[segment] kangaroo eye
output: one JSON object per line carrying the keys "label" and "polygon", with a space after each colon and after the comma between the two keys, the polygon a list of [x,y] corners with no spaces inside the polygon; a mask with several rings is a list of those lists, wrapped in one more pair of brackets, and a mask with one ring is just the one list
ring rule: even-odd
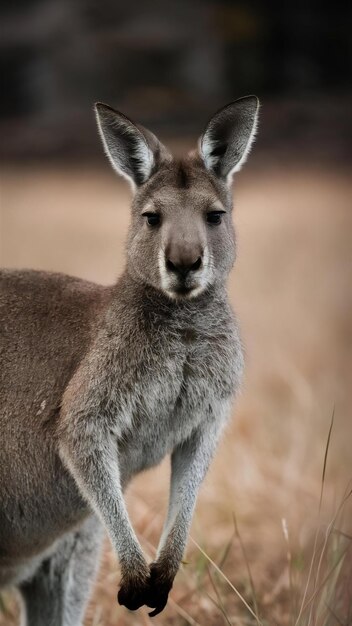
{"label": "kangaroo eye", "polygon": [[212,211],[207,213],[206,220],[208,224],[215,225],[217,225],[221,224],[223,211]]}
{"label": "kangaroo eye", "polygon": [[151,213],[145,213],[141,214],[145,217],[146,217],[148,225],[152,226],[156,226],[160,224],[161,218],[160,220],[160,216],[158,213],[154,213],[150,212]]}

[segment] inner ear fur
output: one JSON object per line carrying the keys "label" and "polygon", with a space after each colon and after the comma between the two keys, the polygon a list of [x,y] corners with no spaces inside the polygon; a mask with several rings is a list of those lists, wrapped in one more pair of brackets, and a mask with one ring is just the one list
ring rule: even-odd
{"label": "inner ear fur", "polygon": [[116,172],[129,180],[133,187],[138,187],[147,181],[160,165],[162,161],[170,158],[169,153],[153,133],[141,126],[136,124],[124,115],[108,105],[96,102],[95,109],[98,128],[106,154],[113,168]]}
{"label": "inner ear fur", "polygon": [[206,168],[217,176],[227,179],[230,183],[232,174],[240,170],[250,151],[256,132],[258,119],[259,99],[255,96],[246,96],[227,105],[218,111],[209,121],[199,141],[200,154]]}

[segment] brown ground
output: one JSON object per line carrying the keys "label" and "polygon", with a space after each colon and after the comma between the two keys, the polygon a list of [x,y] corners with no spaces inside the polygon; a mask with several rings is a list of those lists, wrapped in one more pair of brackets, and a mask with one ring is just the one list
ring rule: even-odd
{"label": "brown ground", "polygon": [[[351,186],[348,175],[326,169],[257,167],[255,171],[249,166],[237,179],[235,216],[239,245],[239,258],[230,280],[230,296],[239,316],[247,356],[246,379],[235,413],[200,496],[192,532],[192,536],[213,559],[253,607],[253,596],[238,536],[233,537],[233,512],[237,519],[257,595],[260,616],[269,625],[295,624],[309,566],[318,509],[324,452],[332,411],[335,406],[335,420],[328,458],[318,548],[319,559],[323,536],[352,474],[351,446],[352,442],[352,233]],[[41,173],[34,167],[30,169],[12,169],[4,172],[1,217],[1,266],[54,269],[109,284],[123,266],[123,244],[128,222],[128,188],[105,169],[48,168]],[[232,590],[190,540],[186,563],[178,575],[169,605],[153,623],[167,625],[198,624],[204,626],[257,624]],[[131,515],[147,553],[153,554],[166,504],[168,467],[166,462],[161,467],[138,478],[127,493]],[[114,556],[107,544],[103,565],[86,622],[87,626],[131,626],[151,623],[142,609],[133,615],[117,605],[115,600],[119,576]],[[336,568],[319,595],[322,612],[313,613],[309,623],[309,608],[303,615],[300,625],[346,625],[352,617],[352,593],[349,575],[352,555],[349,551],[339,581],[335,581]],[[335,532],[328,543],[328,560],[322,559],[320,581],[328,573],[341,549],[349,545],[351,539]],[[335,526],[347,533],[352,533],[350,501],[344,519],[336,520]],[[0,616],[0,626],[16,624],[9,614]],[[282,517],[286,520],[289,536],[289,550],[282,528]],[[11,600],[7,595],[4,599],[11,613]]]}

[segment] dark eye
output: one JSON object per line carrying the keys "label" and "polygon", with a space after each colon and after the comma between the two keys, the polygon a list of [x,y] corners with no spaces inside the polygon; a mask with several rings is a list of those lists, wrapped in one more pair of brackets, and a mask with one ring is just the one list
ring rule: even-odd
{"label": "dark eye", "polygon": [[154,213],[150,212],[151,213],[142,213],[143,217],[146,217],[148,225],[153,226],[158,226],[160,223],[160,216],[158,213]]}
{"label": "dark eye", "polygon": [[207,213],[206,220],[208,224],[215,225],[217,225],[221,224],[223,211],[212,211]]}

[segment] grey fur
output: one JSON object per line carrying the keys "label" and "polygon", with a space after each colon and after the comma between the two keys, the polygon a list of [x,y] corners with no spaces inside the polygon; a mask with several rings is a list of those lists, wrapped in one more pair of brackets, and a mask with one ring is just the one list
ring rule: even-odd
{"label": "grey fur", "polygon": [[[156,138],[104,104],[96,107],[100,130],[115,168],[131,179],[135,188],[124,272],[116,284],[107,288],[67,276],[42,272],[5,270],[0,273],[0,439],[0,586],[15,584],[23,594],[29,626],[80,626],[101,543],[100,527],[105,527],[120,560],[122,579],[118,600],[132,610],[146,604],[157,614],[163,609],[183,554],[198,490],[209,465],[241,379],[243,361],[236,322],[226,295],[226,280],[235,258],[235,240],[231,217],[232,195],[227,177],[210,170],[203,153],[194,152],[181,161],[174,160]],[[122,493],[136,474],[159,463],[167,454],[171,454],[172,469],[169,509],[155,563],[148,566],[130,522]],[[247,149],[257,111],[253,111],[252,126],[247,122],[236,141]],[[121,128],[145,145],[135,160],[135,145],[120,137]],[[145,214],[159,214],[160,224],[149,226]],[[221,213],[218,224],[207,224],[211,212]],[[111,123],[116,131],[112,144]]]}

